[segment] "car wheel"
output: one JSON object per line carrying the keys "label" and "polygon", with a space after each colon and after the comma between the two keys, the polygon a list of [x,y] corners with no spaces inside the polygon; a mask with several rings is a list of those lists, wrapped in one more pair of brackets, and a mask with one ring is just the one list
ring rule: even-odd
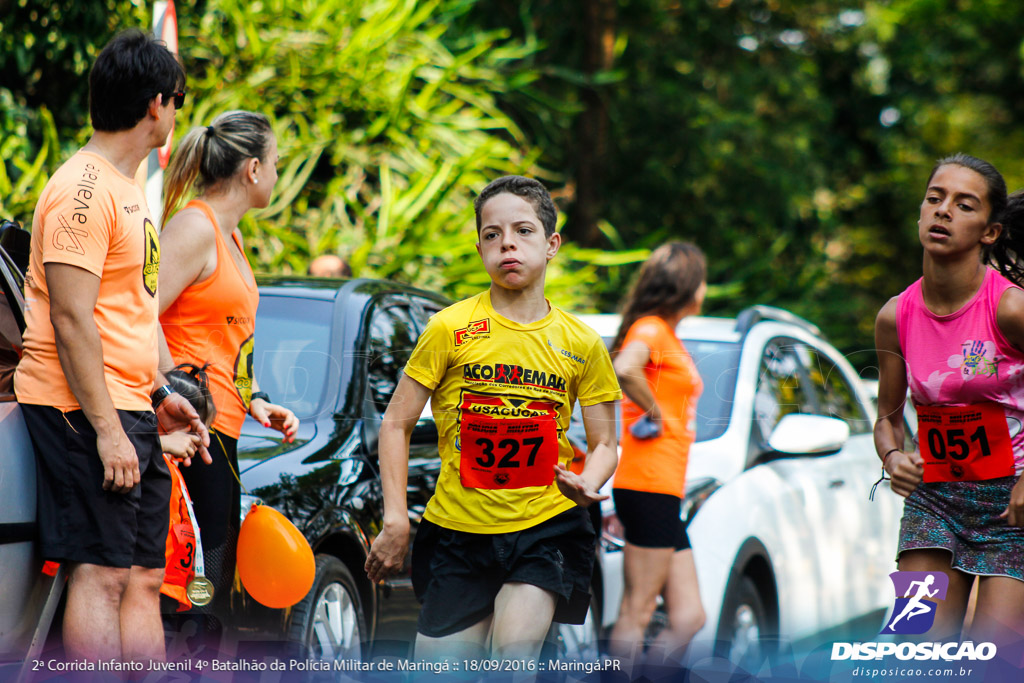
{"label": "car wheel", "polygon": [[348,568],[337,558],[327,555],[318,555],[316,559],[316,578],[308,595],[293,608],[289,624],[288,639],[302,648],[306,657],[318,660],[361,660],[363,641],[366,635],[366,622],[357,586]]}
{"label": "car wheel", "polygon": [[719,654],[740,665],[747,663],[755,664],[761,662],[767,653],[768,644],[766,639],[770,634],[771,627],[764,601],[756,585],[751,577],[744,575],[726,596],[720,618],[718,633]]}

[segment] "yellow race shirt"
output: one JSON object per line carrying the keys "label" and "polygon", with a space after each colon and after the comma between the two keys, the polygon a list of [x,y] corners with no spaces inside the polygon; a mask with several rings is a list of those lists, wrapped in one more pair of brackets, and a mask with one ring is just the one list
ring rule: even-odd
{"label": "yellow race shirt", "polygon": [[555,486],[554,466],[558,461],[568,467],[574,455],[565,433],[575,401],[587,406],[622,398],[606,347],[595,331],[571,315],[552,307],[543,320],[523,325],[505,318],[494,311],[487,291],[442,310],[431,319],[404,370],[408,376],[432,390],[431,408],[438,430],[442,466],[436,489],[423,516],[442,527],[473,533],[506,533],[530,528],[574,506]]}

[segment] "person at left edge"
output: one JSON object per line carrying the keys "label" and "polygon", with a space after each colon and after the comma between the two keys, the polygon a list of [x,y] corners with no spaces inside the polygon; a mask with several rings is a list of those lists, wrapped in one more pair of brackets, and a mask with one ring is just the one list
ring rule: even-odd
{"label": "person at left edge", "polygon": [[157,434],[187,428],[201,438],[200,456],[207,458],[208,432],[187,400],[171,391],[158,371],[158,319],[157,278],[160,250],[157,233],[135,174],[143,159],[168,138],[177,108],[183,105],[185,74],[176,57],[163,44],[135,29],[116,36],[100,53],[90,73],[90,113],[94,132],[88,143],[51,177],[38,201],[33,222],[30,262],[25,284],[27,309],[24,352],[15,375],[15,388],[36,453],[39,539],[42,557],[68,566],[69,582],[62,638],[67,659],[163,660],[165,653],[159,603],[168,520],[170,481]]}

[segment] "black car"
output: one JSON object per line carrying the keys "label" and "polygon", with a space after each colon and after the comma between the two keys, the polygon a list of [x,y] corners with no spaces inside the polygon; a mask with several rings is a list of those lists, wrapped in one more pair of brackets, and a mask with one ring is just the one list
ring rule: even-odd
{"label": "black car", "polygon": [[[242,483],[250,494],[286,515],[306,536],[316,557],[316,577],[310,594],[288,611],[266,609],[245,598],[240,623],[267,625],[312,659],[366,659],[384,656],[409,657],[414,639],[419,606],[413,594],[408,557],[404,571],[379,585],[371,584],[362,569],[371,543],[382,527],[383,503],[376,455],[381,418],[419,336],[430,316],[450,303],[444,297],[396,283],[368,280],[262,279],[255,334],[254,375],[273,401],[292,409],[302,422],[293,444],[283,444],[279,433],[246,419],[238,448]],[[408,479],[408,509],[413,535],[436,483],[440,465],[436,430],[428,406],[412,435]],[[552,643],[563,653],[596,659],[599,622],[593,617],[583,626],[555,628]],[[600,571],[598,567],[594,595],[600,595]],[[595,600],[592,616],[600,613]],[[248,506],[243,496],[243,514]]]}

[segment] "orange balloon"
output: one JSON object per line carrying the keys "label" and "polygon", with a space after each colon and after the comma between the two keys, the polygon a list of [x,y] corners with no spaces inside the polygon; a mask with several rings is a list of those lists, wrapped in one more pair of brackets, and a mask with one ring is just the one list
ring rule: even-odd
{"label": "orange balloon", "polygon": [[237,550],[237,566],[240,579],[247,592],[260,603],[270,608],[287,608],[299,602],[311,589],[315,576],[315,560],[307,540],[291,522],[275,509],[254,503],[241,525]]}

